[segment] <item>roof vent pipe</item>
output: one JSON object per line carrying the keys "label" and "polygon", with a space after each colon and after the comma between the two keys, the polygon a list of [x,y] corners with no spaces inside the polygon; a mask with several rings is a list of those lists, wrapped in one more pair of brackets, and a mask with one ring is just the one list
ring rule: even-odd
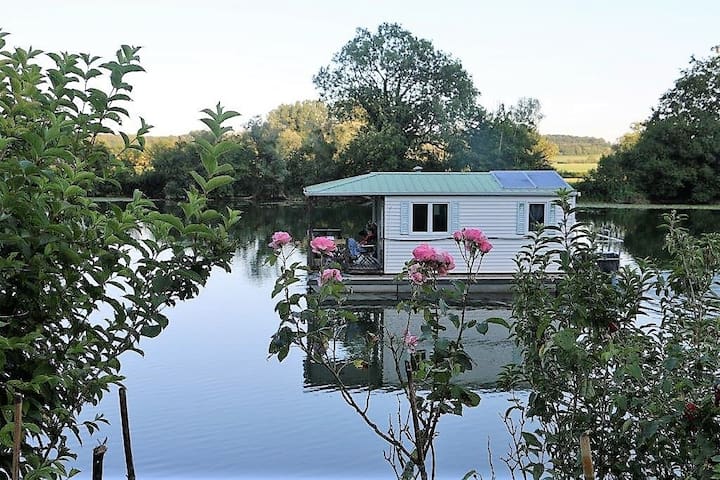
{"label": "roof vent pipe", "polygon": [[418,165],[417,167],[416,165],[413,169],[414,172],[421,172],[423,169],[423,167]]}

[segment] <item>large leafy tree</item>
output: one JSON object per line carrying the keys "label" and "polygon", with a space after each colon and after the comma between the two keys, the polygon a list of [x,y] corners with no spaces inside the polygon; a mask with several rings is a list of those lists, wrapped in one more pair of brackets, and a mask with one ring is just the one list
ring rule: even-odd
{"label": "large leafy tree", "polygon": [[549,169],[550,148],[543,148],[542,139],[537,130],[537,125],[542,117],[537,99],[523,98],[515,105],[507,108],[502,105],[494,112],[480,114],[463,134],[456,136],[450,144],[448,166],[454,170],[482,171],[508,169]]}
{"label": "large leafy tree", "polygon": [[365,125],[349,150],[347,161],[351,173],[366,170],[366,162],[374,169],[405,169],[419,161],[440,159],[450,137],[460,130],[479,113],[476,99],[478,94],[469,75],[458,61],[447,54],[435,49],[431,42],[417,37],[397,24],[384,24],[379,25],[377,32],[362,29],[334,56],[331,64],[321,69],[313,79],[322,97],[342,119],[360,119]]}
{"label": "large leafy tree", "polygon": [[[617,149],[611,156],[600,160],[598,171],[592,176],[588,191],[617,191],[602,185],[621,179],[631,185],[625,191],[634,192],[653,202],[690,203],[708,203],[720,200],[720,56],[716,55],[708,58],[692,58],[689,67],[683,71],[673,87],[664,94],[634,142]],[[611,198],[611,200],[624,200],[627,198]]]}
{"label": "large leafy tree", "polygon": [[349,125],[340,124],[331,117],[325,104],[317,100],[307,100],[301,102],[280,105],[269,113],[266,120],[258,126],[262,132],[262,136],[270,141],[272,154],[287,167],[287,175],[283,182],[284,190],[289,194],[298,194],[304,185],[315,183],[336,178],[340,175],[336,158],[337,151],[344,148],[349,140],[345,131]]}
{"label": "large leafy tree", "polygon": [[[10,478],[14,440],[13,402],[16,395],[22,395],[21,478],[60,478],[73,474],[65,469],[65,462],[73,456],[67,435],[81,436],[83,431],[97,429],[97,419],[81,420],[83,405],[96,404],[111,385],[121,383],[119,355],[137,349],[140,338],[157,336],[169,323],[161,309],[196,295],[215,265],[228,269],[235,249],[228,230],[239,218],[234,210],[222,213],[209,207],[209,196],[232,181],[232,168],[219,160],[233,146],[223,139],[229,129],[221,124],[236,113],[221,109],[205,110],[210,139],[197,139],[201,166],[179,207],[179,216],[159,212],[137,191],[129,203],[100,208],[88,195],[100,185],[111,181],[117,157],[98,143],[98,135],[113,133],[127,114],[122,105],[130,99],[129,73],[142,71],[136,47],[122,46],[114,60],[101,63],[99,58],[85,54],[47,54],[31,49],[5,50],[5,32],[0,32],[0,478]],[[122,132],[123,150],[142,150],[148,127],[143,121],[140,130],[132,137]]]}

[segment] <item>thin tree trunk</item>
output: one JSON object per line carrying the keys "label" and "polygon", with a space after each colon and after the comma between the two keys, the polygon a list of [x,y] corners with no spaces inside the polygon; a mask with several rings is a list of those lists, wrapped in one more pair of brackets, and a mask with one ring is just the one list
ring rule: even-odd
{"label": "thin tree trunk", "polygon": [[424,434],[420,428],[419,419],[419,414],[417,408],[415,389],[413,376],[412,361],[405,361],[405,366],[407,378],[408,398],[410,404],[415,438],[415,450],[417,457],[414,462],[417,466],[422,480],[427,480],[427,474],[425,466],[425,460],[426,448]]}

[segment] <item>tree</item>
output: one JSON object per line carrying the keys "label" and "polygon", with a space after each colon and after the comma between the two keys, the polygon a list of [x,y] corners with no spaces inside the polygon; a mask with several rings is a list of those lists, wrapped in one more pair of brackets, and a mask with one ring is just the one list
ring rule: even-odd
{"label": "tree", "polygon": [[524,126],[531,130],[537,130],[538,125],[544,116],[541,111],[541,105],[538,99],[528,97],[521,97],[516,104],[516,105],[510,108],[510,117],[516,124]]}
{"label": "tree", "polygon": [[303,186],[337,178],[340,174],[336,154],[339,149],[344,149],[349,141],[344,134],[345,126],[339,131],[339,123],[330,117],[327,107],[323,102],[316,100],[310,100],[279,106],[270,112],[262,126],[273,140],[275,156],[287,166],[288,173],[284,186],[285,192],[299,194]]}
{"label": "tree", "polygon": [[541,143],[542,138],[533,125],[541,118],[539,102],[533,99],[521,99],[517,106],[507,109],[501,104],[496,112],[479,115],[463,135],[458,135],[450,145],[448,165],[455,170],[483,171],[509,169],[549,169],[549,151]]}
{"label": "tree", "polygon": [[[6,33],[0,32],[0,253],[0,411],[0,477],[11,478],[14,395],[23,396],[21,478],[60,478],[70,476],[64,463],[75,456],[67,442],[70,434],[80,439],[84,431],[95,431],[102,417],[81,421],[82,408],[89,403],[97,404],[111,385],[121,384],[119,354],[137,350],[141,337],[156,337],[170,322],[161,309],[195,296],[215,266],[228,270],[236,246],[228,231],[239,218],[237,211],[218,212],[208,206],[208,195],[232,181],[230,166],[221,163],[221,156],[233,146],[222,139],[229,130],[222,122],[238,114],[221,108],[204,111],[212,139],[195,142],[200,150],[201,167],[179,208],[179,216],[160,212],[136,190],[130,203],[101,208],[87,195],[102,183],[111,182],[117,157],[98,143],[98,135],[112,133],[127,115],[122,105],[131,98],[127,74],[141,71],[137,48],[123,45],[114,59],[101,64],[98,56],[48,53],[52,68],[44,68],[40,50],[4,50]],[[132,136],[120,132],[125,150],[142,150],[149,127],[143,120],[139,131]]]}
{"label": "tree", "polygon": [[[652,202],[683,203],[707,203],[720,201],[720,81],[720,55],[704,59],[691,58],[690,67],[683,71],[673,87],[662,96],[652,115],[644,124],[644,130],[639,131],[635,142],[625,142],[611,155],[600,160],[597,173],[589,181],[605,183],[621,177],[632,183],[632,188]],[[600,191],[604,189],[588,183],[589,190]]]}
{"label": "tree", "polygon": [[[390,140],[391,148],[380,148],[378,153],[392,155],[393,169],[406,169],[415,162],[437,158],[436,152],[422,147],[429,144],[444,150],[449,139],[477,115],[479,108],[476,103],[477,91],[459,61],[433,47],[431,42],[419,38],[396,24],[383,23],[375,34],[365,29],[358,29],[356,36],[335,55],[331,64],[321,69],[313,79],[323,98],[341,119],[360,120],[366,125],[354,142],[376,141],[380,137]],[[349,157],[348,161],[357,172],[364,170],[364,158]],[[381,165],[386,158],[368,158],[371,165]],[[373,152],[369,145],[354,149],[365,154]]]}

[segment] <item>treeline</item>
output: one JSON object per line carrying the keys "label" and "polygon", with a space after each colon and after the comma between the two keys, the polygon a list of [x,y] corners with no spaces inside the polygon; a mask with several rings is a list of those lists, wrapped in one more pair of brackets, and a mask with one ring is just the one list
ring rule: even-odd
{"label": "treeline", "polygon": [[638,202],[703,204],[720,202],[720,91],[720,54],[707,58],[692,58],[689,67],[681,72],[673,87],[660,98],[650,117],[644,123],[633,125],[633,131],[622,137],[611,153],[601,158],[595,171],[591,172],[579,187],[588,198],[618,202]]}
{"label": "treeline", "polygon": [[[553,153],[552,145],[538,134],[537,125],[542,116],[539,101],[523,97],[513,106],[501,106],[495,111],[487,111],[478,104],[478,91],[458,60],[434,48],[431,42],[416,37],[396,24],[382,24],[375,33],[359,28],[356,34],[313,79],[321,98],[279,106],[264,118],[253,118],[231,138],[234,148],[226,154],[226,161],[234,167],[235,182],[222,188],[218,193],[230,197],[250,197],[260,200],[299,196],[304,185],[375,171],[408,171],[418,165],[429,171],[550,168],[548,160]],[[142,154],[120,155],[126,165],[118,185],[107,184],[101,194],[130,194],[136,187],[152,198],[175,198],[191,185],[192,178],[188,173],[200,169],[198,145],[189,141],[200,139],[208,132],[194,132],[173,142],[148,142]]]}
{"label": "treeline", "polygon": [[[242,197],[262,200],[295,197],[301,194],[303,186],[371,171],[409,170],[419,164],[429,171],[478,171],[494,169],[547,168],[548,153],[542,150],[541,139],[535,128],[519,122],[512,109],[482,113],[466,131],[442,146],[427,146],[438,150],[422,158],[409,159],[382,155],[383,151],[393,147],[392,141],[360,136],[363,124],[351,121],[341,121],[333,118],[324,102],[317,100],[308,100],[290,105],[282,105],[269,113],[266,119],[254,118],[242,130],[229,137],[236,147],[226,154],[227,162],[234,167],[235,182],[219,191],[225,197]],[[109,195],[116,194],[129,195],[137,188],[152,198],[178,198],[193,182],[190,172],[200,169],[198,146],[193,141],[207,136],[210,132],[196,131],[179,137],[148,137],[144,152],[127,151],[119,155],[126,165],[114,190],[105,190],[101,194]],[[105,137],[103,141],[111,149],[122,149],[122,140]]]}
{"label": "treeline", "polygon": [[585,136],[557,135],[543,135],[547,140],[557,145],[559,155],[600,155],[610,153],[612,144],[602,138]]}

